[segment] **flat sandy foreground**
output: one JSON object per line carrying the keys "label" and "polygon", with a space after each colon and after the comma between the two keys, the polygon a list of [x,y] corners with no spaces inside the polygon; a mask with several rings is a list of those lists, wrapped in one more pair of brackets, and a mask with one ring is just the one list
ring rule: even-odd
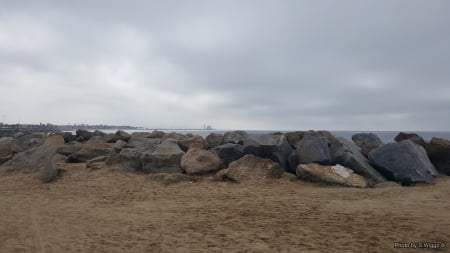
{"label": "flat sandy foreground", "polygon": [[52,184],[40,184],[35,174],[11,173],[1,169],[0,176],[0,252],[394,252],[430,252],[423,249],[394,249],[394,242],[446,242],[446,247],[438,252],[450,252],[450,177],[437,178],[435,185],[424,186],[360,189],[329,186],[299,181],[292,182],[284,179],[254,184],[239,184],[228,182],[217,182],[207,178],[193,183],[181,183],[166,186],[152,181],[146,175],[107,170],[88,172],[83,164],[66,165],[64,175]]}

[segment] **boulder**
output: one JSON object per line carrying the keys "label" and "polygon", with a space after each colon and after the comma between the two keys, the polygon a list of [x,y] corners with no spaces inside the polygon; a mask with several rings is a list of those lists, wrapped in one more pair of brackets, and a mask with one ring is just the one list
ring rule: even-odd
{"label": "boulder", "polygon": [[390,143],[374,150],[369,153],[369,159],[384,176],[390,180],[402,183],[404,185],[409,185],[413,183],[430,183],[433,181],[433,177],[438,174],[428,157],[424,148],[409,140],[405,140],[398,143]]}
{"label": "boulder", "polygon": [[357,133],[359,134],[354,134],[352,137],[353,142],[358,146],[361,148],[361,152],[364,156],[368,157],[369,152],[384,145],[384,144],[381,140],[376,134],[372,133]]}
{"label": "boulder", "polygon": [[65,156],[69,156],[79,151],[82,147],[82,145],[76,142],[71,142],[73,143],[68,143],[64,145],[57,148],[56,151],[57,153]]}
{"label": "boulder", "polygon": [[150,132],[133,132],[129,135],[131,135],[131,138],[150,138],[151,134]]}
{"label": "boulder", "polygon": [[141,161],[142,151],[143,150],[126,148],[121,150],[117,157],[113,157],[112,153],[117,151],[112,151],[105,162],[106,165],[111,165],[115,163],[117,163],[121,165],[122,169],[133,172],[142,170],[142,163]]}
{"label": "boulder", "polygon": [[69,155],[67,161],[72,163],[85,162],[96,157],[100,156],[104,156],[108,155],[111,151],[112,150],[112,146],[108,144],[101,141],[89,141],[82,145],[81,149],[72,154]]}
{"label": "boulder", "polygon": [[240,159],[236,161],[232,162],[225,172],[225,177],[239,183],[249,181],[268,179],[278,179],[283,175],[284,171],[279,164],[269,159],[262,158],[251,155],[246,155]]}
{"label": "boulder", "polygon": [[123,149],[124,148],[132,148],[134,147],[130,145],[126,142],[122,140],[117,140],[114,145],[113,148],[114,150],[119,151]]}
{"label": "boulder", "polygon": [[224,167],[228,167],[228,165],[232,162],[237,160],[244,156],[244,149],[242,145],[236,144],[228,143],[213,148],[211,151],[215,153],[220,159],[221,160]]}
{"label": "boulder", "polygon": [[302,164],[298,165],[296,172],[298,178],[305,180],[316,182],[321,182],[329,184],[363,188],[369,186],[365,178],[355,173],[351,169],[344,167],[340,165],[330,166],[324,166],[317,164]]}
{"label": "boulder", "polygon": [[105,168],[105,162],[107,158],[106,156],[101,156],[94,158],[87,161],[86,164],[86,168],[90,170],[94,170],[103,169]]}
{"label": "boulder", "polygon": [[39,178],[42,183],[48,183],[55,180],[57,178],[59,169],[58,168],[55,161],[54,156],[57,153],[53,153],[53,154],[47,162],[46,160],[45,166],[41,167],[39,175]]}
{"label": "boulder", "polygon": [[280,164],[285,171],[292,171],[288,163],[288,158],[293,150],[287,141],[286,137],[283,135],[256,134],[255,134],[250,134],[247,139],[243,140],[244,154],[249,154],[257,156],[263,158],[267,158],[272,160]]}
{"label": "boulder", "polygon": [[330,149],[332,158],[332,164],[340,164],[346,167],[351,169],[360,175],[371,181],[374,183],[380,183],[386,181],[386,180],[376,169],[372,167],[367,158],[360,152],[360,148],[352,142],[340,137],[336,137],[336,141],[332,144]]}
{"label": "boulder", "polygon": [[142,163],[142,171],[146,173],[162,173],[160,172],[169,173],[181,173],[182,171],[180,165],[181,159],[184,153],[179,147],[176,139],[164,139],[161,144],[157,145],[155,150],[146,151],[142,153],[140,159]]}
{"label": "boulder", "polygon": [[48,136],[44,133],[34,133],[32,134],[24,135],[17,138],[16,137],[12,143],[11,141],[11,147],[13,154],[17,153],[22,152],[30,148],[36,147],[41,145],[44,143],[45,139]]}
{"label": "boulder", "polygon": [[166,134],[165,132],[157,130],[155,130],[146,137],[148,138],[157,138],[162,139]]}
{"label": "boulder", "polygon": [[63,136],[65,143],[67,143],[71,142],[76,141],[77,137],[77,136],[72,134],[72,132],[63,132]]}
{"label": "boulder", "polygon": [[426,150],[431,161],[434,165],[437,170],[442,173],[448,175],[450,175],[450,140],[443,139],[439,138],[432,138],[429,144],[426,145]]}
{"label": "boulder", "polygon": [[327,140],[319,134],[314,132],[307,132],[301,140],[295,145],[296,149],[295,153],[296,157],[296,161],[301,164],[317,163],[319,164],[326,165],[330,164],[331,160],[331,155]]}
{"label": "boulder", "polygon": [[400,142],[404,140],[409,140],[423,147],[425,147],[426,143],[425,143],[424,139],[415,133],[409,133],[401,132],[393,139],[397,142]]}
{"label": "boulder", "polygon": [[212,133],[206,137],[206,143],[207,149],[211,149],[218,146],[222,145],[224,138],[224,137],[222,134]]}
{"label": "boulder", "polygon": [[190,136],[192,137],[187,137],[179,140],[178,143],[178,144],[183,151],[185,152],[189,150],[190,148],[194,148],[205,149],[207,145],[207,144],[204,138],[200,136]]}
{"label": "boulder", "polygon": [[287,140],[290,145],[294,148],[297,143],[302,139],[306,132],[307,131],[294,131],[292,132],[288,132],[283,135],[285,135]]}
{"label": "boulder", "polygon": [[14,138],[12,137],[4,137],[0,138],[0,144],[9,144],[13,142],[14,140]]}
{"label": "boulder", "polygon": [[[9,160],[13,157],[13,153],[12,151],[11,144],[9,143],[0,143],[0,165]],[[5,137],[3,138],[7,138],[9,137]]]}
{"label": "boulder", "polygon": [[128,145],[142,151],[149,150],[153,150],[157,145],[161,143],[161,139],[155,138],[137,138],[133,137],[128,141]]}
{"label": "boulder", "polygon": [[160,139],[163,140],[170,139],[174,139],[178,141],[183,139],[187,136],[180,133],[172,132],[170,133],[164,134],[164,136]]}
{"label": "boulder", "polygon": [[183,174],[177,173],[156,173],[149,176],[149,178],[150,180],[162,183],[162,184],[167,185],[183,182],[192,182],[195,180],[191,177]]}
{"label": "boulder", "polygon": [[217,171],[220,168],[221,162],[220,158],[215,154],[209,151],[203,149],[197,148],[190,148],[188,152],[184,154],[181,160],[181,168],[188,174],[204,174]]}
{"label": "boulder", "polygon": [[30,173],[40,172],[41,170],[45,170],[45,166],[47,166],[49,161],[52,159],[56,151],[57,150],[53,147],[42,145],[43,146],[34,147],[22,152],[18,153],[10,160],[3,164],[7,170],[12,171],[20,171]]}
{"label": "boulder", "polygon": [[248,136],[247,132],[239,130],[235,131],[227,132],[224,134],[223,140],[223,144],[230,143],[238,144],[242,144],[244,140],[248,138]]}
{"label": "boulder", "polygon": [[76,138],[77,136],[76,140],[81,142],[83,141],[87,141],[92,137],[94,136],[94,133],[87,130],[79,129],[77,130],[76,131]]}
{"label": "boulder", "polygon": [[114,143],[119,140],[121,140],[125,142],[128,142],[130,140],[131,136],[131,135],[121,130],[119,130],[112,136],[105,137],[105,141],[109,143]]}

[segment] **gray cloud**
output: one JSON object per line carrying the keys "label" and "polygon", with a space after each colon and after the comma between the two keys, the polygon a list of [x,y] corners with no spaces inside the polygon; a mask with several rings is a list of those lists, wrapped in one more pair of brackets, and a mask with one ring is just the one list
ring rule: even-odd
{"label": "gray cloud", "polygon": [[201,127],[205,122],[219,128],[264,129],[401,130],[450,130],[450,98],[450,5],[448,1],[285,1],[100,1],[5,1],[0,13],[0,111],[9,123],[30,122],[130,124],[151,127]]}

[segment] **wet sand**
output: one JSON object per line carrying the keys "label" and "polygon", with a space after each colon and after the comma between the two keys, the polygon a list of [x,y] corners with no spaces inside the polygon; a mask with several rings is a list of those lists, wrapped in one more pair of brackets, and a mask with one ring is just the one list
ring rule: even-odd
{"label": "wet sand", "polygon": [[239,184],[228,182],[217,182],[207,177],[193,183],[181,183],[167,186],[151,181],[147,175],[107,170],[87,171],[82,164],[65,165],[66,172],[55,183],[41,184],[34,174],[13,173],[0,170],[0,252],[393,252],[426,252],[422,249],[394,249],[394,242],[445,242],[447,247],[442,252],[450,252],[450,177],[437,178],[435,185],[360,189],[329,186],[299,181],[292,182],[285,179],[253,184]]}

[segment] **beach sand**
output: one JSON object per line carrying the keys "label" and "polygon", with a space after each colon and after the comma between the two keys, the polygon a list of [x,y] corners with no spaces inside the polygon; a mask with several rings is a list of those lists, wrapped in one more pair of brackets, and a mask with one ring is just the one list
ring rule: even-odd
{"label": "beach sand", "polygon": [[166,186],[150,180],[148,175],[129,173],[111,170],[86,171],[84,164],[64,164],[66,171],[55,183],[42,184],[36,179],[37,175],[0,171],[0,252],[393,252],[424,252],[419,249],[394,249],[394,242],[443,242],[448,247],[440,251],[450,252],[450,177],[438,177],[434,185],[361,189],[330,186],[299,181],[292,182],[285,179],[259,183],[241,184],[214,181],[208,177],[193,183],[186,182]]}

